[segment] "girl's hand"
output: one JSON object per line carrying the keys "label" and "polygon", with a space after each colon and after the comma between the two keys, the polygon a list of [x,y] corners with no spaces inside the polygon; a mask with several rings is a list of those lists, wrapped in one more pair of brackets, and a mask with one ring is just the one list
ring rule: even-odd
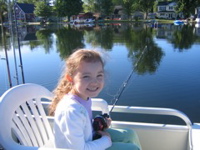
{"label": "girl's hand", "polygon": [[112,120],[111,118],[106,118],[107,122],[107,127],[109,128],[111,124]]}
{"label": "girl's hand", "polygon": [[102,131],[99,130],[98,133],[102,136],[106,135],[107,136],[110,138],[110,134],[108,132]]}

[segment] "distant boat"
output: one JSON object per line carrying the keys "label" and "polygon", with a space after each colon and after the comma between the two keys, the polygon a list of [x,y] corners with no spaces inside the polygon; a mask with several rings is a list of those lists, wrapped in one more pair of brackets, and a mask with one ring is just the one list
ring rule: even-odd
{"label": "distant boat", "polygon": [[176,25],[180,25],[184,24],[184,21],[182,20],[175,20],[174,23]]}
{"label": "distant boat", "polygon": [[86,19],[80,18],[82,19],[77,18],[79,19],[72,20],[71,19],[70,24],[88,24],[95,23],[95,20],[90,18]]}

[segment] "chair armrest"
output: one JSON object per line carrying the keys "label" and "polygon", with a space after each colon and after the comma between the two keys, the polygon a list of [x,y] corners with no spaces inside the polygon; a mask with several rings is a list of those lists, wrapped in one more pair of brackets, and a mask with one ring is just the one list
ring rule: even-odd
{"label": "chair armrest", "polygon": [[67,149],[55,148],[47,148],[41,147],[37,150],[69,150],[71,149]]}

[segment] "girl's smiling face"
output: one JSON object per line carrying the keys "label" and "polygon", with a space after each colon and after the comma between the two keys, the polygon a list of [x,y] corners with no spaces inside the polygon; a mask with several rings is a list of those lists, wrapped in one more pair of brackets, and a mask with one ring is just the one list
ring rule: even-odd
{"label": "girl's smiling face", "polygon": [[69,93],[75,94],[76,95],[85,100],[87,100],[89,96],[90,97],[96,97],[101,91],[104,85],[104,71],[102,63],[100,61],[92,62],[88,62],[82,61],[74,74],[72,78],[72,82],[73,86],[71,91]]}

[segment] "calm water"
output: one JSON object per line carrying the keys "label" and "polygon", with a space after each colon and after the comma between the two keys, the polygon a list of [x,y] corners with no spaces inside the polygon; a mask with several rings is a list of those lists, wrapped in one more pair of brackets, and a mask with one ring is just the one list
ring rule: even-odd
{"label": "calm water", "polygon": [[[200,28],[196,28],[192,25],[176,26],[172,24],[159,25],[158,28],[148,24],[106,24],[106,25],[87,27],[53,26],[42,28],[38,26],[19,27],[19,39],[23,69],[20,65],[19,48],[17,43],[17,39],[6,37],[6,49],[7,49],[11,81],[9,84],[8,75],[8,71],[6,63],[6,58],[4,49],[5,45],[1,36],[0,49],[0,95],[11,86],[23,83],[23,78],[22,73],[24,73],[24,80],[26,83],[33,82],[44,86],[50,90],[54,89],[62,69],[64,62],[64,58],[70,54],[73,49],[82,47],[85,48],[91,48],[99,50],[105,53],[106,65],[106,85],[99,97],[107,100],[109,104],[113,104],[114,101],[121,89],[123,84],[131,74],[131,77],[126,87],[117,104],[120,105],[137,106],[160,107],[174,108],[180,110],[190,117],[191,121],[196,122],[200,122],[200,35]],[[123,116],[113,113],[111,117],[115,118],[117,116],[123,120],[130,120],[155,122],[159,119],[174,122],[178,118],[169,117],[165,119],[156,116],[138,115],[131,116],[123,114]],[[9,28],[5,30],[9,33]]]}

